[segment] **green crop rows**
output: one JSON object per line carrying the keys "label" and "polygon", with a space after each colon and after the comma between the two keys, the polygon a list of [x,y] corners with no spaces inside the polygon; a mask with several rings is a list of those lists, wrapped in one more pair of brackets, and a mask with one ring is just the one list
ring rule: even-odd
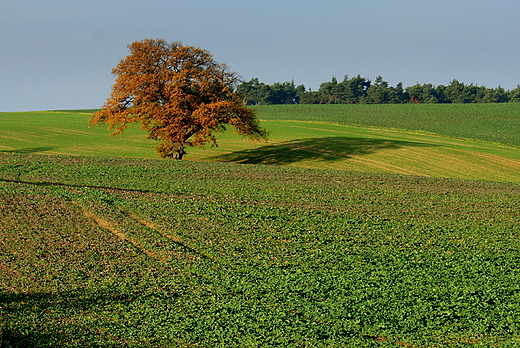
{"label": "green crop rows", "polygon": [[514,184],[305,169],[292,167],[109,158],[0,154],[0,320],[2,347],[306,347],[519,347],[520,343],[520,185]]}
{"label": "green crop rows", "polygon": [[520,118],[520,103],[505,103],[501,104],[422,104],[382,105],[280,105],[256,106],[259,118],[269,120],[289,120],[332,122],[340,124],[392,128],[416,131],[425,131],[453,137],[472,139],[489,142],[493,142],[520,147]]}

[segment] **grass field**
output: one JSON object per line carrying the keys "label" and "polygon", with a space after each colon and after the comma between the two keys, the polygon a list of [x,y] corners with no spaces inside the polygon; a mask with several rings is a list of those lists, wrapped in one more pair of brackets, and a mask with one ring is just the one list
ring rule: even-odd
{"label": "grass field", "polygon": [[49,112],[32,112],[0,113],[0,122],[2,126],[0,132],[0,151],[11,153],[30,153],[82,155],[120,156],[131,157],[155,157],[154,143],[146,139],[146,134],[136,129],[129,129],[124,138],[109,137],[110,132],[102,127],[89,127],[88,123],[89,115],[93,112],[85,110],[84,112],[63,111]]}
{"label": "grass field", "polygon": [[492,104],[426,104],[374,105],[286,105],[258,106],[257,110],[260,118],[270,120],[279,120],[322,121],[348,125],[357,125],[430,132],[445,136],[491,142],[520,147],[520,118],[520,103],[510,103]]}
{"label": "grass field", "polygon": [[221,134],[218,148],[190,149],[185,161],[158,160],[152,143],[139,129],[131,129],[121,138],[111,138],[103,127],[88,128],[89,110],[17,113],[0,113],[0,342],[0,347],[367,347],[520,347],[520,146],[516,105],[477,105],[425,105],[269,106],[256,108],[263,125],[272,132],[268,142],[252,143],[228,132]]}
{"label": "grass field", "polygon": [[96,157],[45,156],[32,154],[0,154],[0,323],[4,347],[466,347],[513,347],[520,346],[520,188],[519,184],[483,182],[273,166]]}
{"label": "grass field", "polygon": [[[188,149],[187,160],[286,165],[302,167],[362,171],[482,180],[520,182],[520,131],[520,115],[517,103],[503,104],[453,105],[282,105],[257,107],[257,111],[264,127],[271,131],[269,142],[252,143],[229,132],[219,134],[219,148]],[[32,153],[157,158],[154,148],[156,144],[137,128],[128,130],[123,137],[112,138],[104,127],[89,128],[87,122],[90,111],[78,112],[63,111],[56,112],[0,113],[0,151],[8,153]]]}

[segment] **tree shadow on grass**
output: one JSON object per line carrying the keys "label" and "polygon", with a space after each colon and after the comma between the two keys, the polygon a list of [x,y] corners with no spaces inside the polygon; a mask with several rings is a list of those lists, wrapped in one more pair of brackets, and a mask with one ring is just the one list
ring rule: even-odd
{"label": "tree shadow on grass", "polygon": [[46,146],[48,147],[44,147],[24,148],[20,149],[4,150],[0,150],[0,153],[11,153],[24,154],[28,154],[42,152],[53,150],[57,148],[56,146]]}
{"label": "tree shadow on grass", "polygon": [[[133,328],[123,321],[114,323],[109,320],[100,323],[96,326],[89,320],[96,316],[96,312],[100,311],[108,306],[128,309],[135,300],[145,307],[150,304],[145,303],[142,296],[137,295],[131,291],[114,290],[112,291],[103,290],[98,292],[86,291],[71,291],[56,293],[16,293],[0,292],[0,348],[25,348],[95,346],[95,347],[112,348],[126,346],[125,342],[128,337],[125,332]],[[107,325],[115,329],[122,330],[123,334],[118,335],[113,332],[101,332]],[[160,300],[164,294],[154,293],[145,295],[149,298],[155,298]],[[172,294],[168,296],[175,298],[177,294]]]}
{"label": "tree shadow on grass", "polygon": [[[54,312],[64,312],[72,310],[81,311],[89,310],[89,306],[93,304],[105,301],[107,294],[98,294],[95,297],[77,293],[58,294],[36,293],[10,293],[2,292],[0,294],[1,318],[4,317],[0,327],[0,347],[24,347],[28,348],[61,346],[65,346],[71,338],[71,334],[64,333],[60,330],[54,330],[46,328],[47,324],[43,317]],[[32,321],[27,321],[19,318],[19,312],[23,312],[24,316],[28,318],[32,318]],[[79,331],[81,324],[73,331]],[[67,320],[65,316],[59,320]],[[74,325],[69,324],[69,329]],[[78,337],[72,337],[74,340]],[[58,329],[62,329],[61,325]]]}
{"label": "tree shadow on grass", "polygon": [[328,162],[332,162],[346,159],[352,156],[358,156],[373,153],[384,150],[388,150],[397,149],[405,147],[432,147],[437,145],[432,144],[416,142],[383,139],[363,138],[335,137],[325,137],[321,138],[309,138],[293,140],[280,143],[273,145],[262,146],[257,148],[238,151],[214,157],[212,159],[225,162],[229,162],[253,164],[262,164],[285,165],[307,160],[315,160]]}

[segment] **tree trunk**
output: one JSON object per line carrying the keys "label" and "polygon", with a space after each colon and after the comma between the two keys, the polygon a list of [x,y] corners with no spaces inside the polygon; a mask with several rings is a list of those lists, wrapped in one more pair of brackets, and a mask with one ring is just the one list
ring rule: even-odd
{"label": "tree trunk", "polygon": [[183,157],[186,153],[183,146],[179,146],[176,150],[173,155],[173,159],[180,160],[182,160]]}

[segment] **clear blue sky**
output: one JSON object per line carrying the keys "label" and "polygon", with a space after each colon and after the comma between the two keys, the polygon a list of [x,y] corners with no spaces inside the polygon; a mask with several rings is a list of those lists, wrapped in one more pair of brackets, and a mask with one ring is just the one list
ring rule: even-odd
{"label": "clear blue sky", "polygon": [[61,109],[99,108],[107,98],[114,80],[110,70],[128,54],[127,44],[147,38],[162,38],[168,41],[177,41],[209,50],[217,61],[227,64],[246,80],[256,77],[266,83],[291,81],[316,90],[322,82],[330,81],[332,76],[342,79],[344,75],[354,76],[359,74],[372,80],[379,74],[393,86],[400,82],[407,86],[417,83],[449,84],[452,79],[492,87],[515,88],[520,82],[520,2],[516,0],[393,0],[319,0],[249,0],[148,0],[144,1],[100,0],[2,0],[0,7],[0,111],[19,111]]}

